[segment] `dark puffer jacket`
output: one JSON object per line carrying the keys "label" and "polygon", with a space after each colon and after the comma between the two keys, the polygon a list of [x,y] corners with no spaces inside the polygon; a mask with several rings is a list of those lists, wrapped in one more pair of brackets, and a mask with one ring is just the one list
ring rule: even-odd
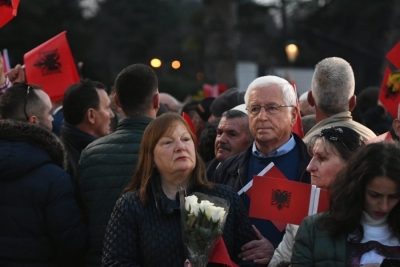
{"label": "dark puffer jacket", "polygon": [[79,210],[75,200],[70,176],[63,170],[65,159],[64,152],[61,142],[51,133],[40,126],[19,122],[5,120],[0,122],[0,266],[31,266],[37,267],[60,266],[78,266],[79,255],[83,254],[86,242],[87,231],[85,225],[81,222]]}
{"label": "dark puffer jacket", "polygon": [[[146,205],[142,205],[138,197],[138,191],[125,193],[117,202],[108,225],[105,237],[102,266],[145,266],[149,267],[156,266],[182,266],[187,256],[183,245],[179,204],[172,200],[168,199],[162,190],[158,179],[154,178],[152,185],[152,192]],[[187,191],[188,195],[195,191],[229,200],[230,207],[223,233],[224,240],[231,259],[241,266],[259,266],[251,261],[243,262],[237,257],[243,245],[256,238],[245,209],[238,195],[232,191],[229,187],[217,184],[213,190],[199,187]]]}
{"label": "dark puffer jacket", "polygon": [[85,261],[85,266],[99,267],[101,263],[101,253],[103,245],[103,239],[107,224],[116,202],[124,189],[132,179],[138,161],[140,145],[144,131],[152,119],[145,117],[129,117],[121,120],[118,124],[117,130],[113,133],[107,136],[98,139],[90,144],[82,153],[78,168],[78,187],[82,198],[87,219],[89,233],[88,248]]}
{"label": "dark puffer jacket", "polygon": [[327,232],[318,225],[318,219],[319,221],[323,213],[319,213],[305,218],[301,224],[297,232],[293,249],[291,261],[291,266],[296,267],[309,267],[313,266],[318,267],[346,267],[347,251],[347,237],[344,235],[333,237],[329,236]]}

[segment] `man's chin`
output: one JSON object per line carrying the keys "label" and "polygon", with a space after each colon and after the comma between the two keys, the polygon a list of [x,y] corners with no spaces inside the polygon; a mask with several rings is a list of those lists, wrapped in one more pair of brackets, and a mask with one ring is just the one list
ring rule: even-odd
{"label": "man's chin", "polygon": [[216,157],[217,158],[219,162],[223,162],[232,155],[228,153],[218,153]]}

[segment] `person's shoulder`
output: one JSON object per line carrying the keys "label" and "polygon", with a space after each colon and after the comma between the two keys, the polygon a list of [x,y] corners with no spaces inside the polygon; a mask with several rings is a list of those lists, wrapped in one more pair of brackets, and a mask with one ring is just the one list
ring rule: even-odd
{"label": "person's shoulder", "polygon": [[214,184],[214,186],[210,193],[215,196],[218,197],[228,200],[231,202],[235,202],[240,199],[239,198],[238,194],[235,192],[231,186],[220,184]]}
{"label": "person's shoulder", "polygon": [[308,228],[315,228],[320,221],[323,217],[325,213],[316,213],[318,214],[311,215],[304,218],[301,224],[302,225],[307,227]]}
{"label": "person's shoulder", "polygon": [[117,204],[115,205],[122,206],[140,206],[142,205],[140,201],[139,194],[140,193],[139,190],[134,190],[136,191],[129,191],[122,194],[117,201]]}
{"label": "person's shoulder", "polygon": [[241,152],[228,158],[222,163],[220,164],[222,165],[217,168],[219,169],[223,169],[233,165],[241,164],[240,163],[246,155],[246,151]]}
{"label": "person's shoulder", "polygon": [[139,146],[142,138],[142,134],[140,134],[133,132],[127,132],[117,131],[106,136],[100,138],[94,141],[87,146],[82,152],[82,158],[89,154],[96,154],[107,153],[112,152],[113,149],[121,149],[126,150],[134,146],[136,147]]}

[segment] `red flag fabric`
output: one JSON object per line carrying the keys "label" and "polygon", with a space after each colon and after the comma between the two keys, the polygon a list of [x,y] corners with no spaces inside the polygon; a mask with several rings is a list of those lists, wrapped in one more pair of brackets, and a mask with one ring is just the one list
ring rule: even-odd
{"label": "red flag fabric", "polygon": [[197,135],[195,127],[192,120],[191,119],[189,115],[184,112],[182,112],[182,116],[183,118],[189,126],[192,132],[196,137],[195,144],[197,147]]}
{"label": "red flag fabric", "polygon": [[40,85],[43,89],[50,97],[52,102],[54,102],[62,99],[65,91],[69,85],[79,82],[79,78],[75,63],[66,38],[66,30],[58,35],[47,41],[24,55],[25,70],[27,82],[30,83]]}
{"label": "red flag fabric", "polygon": [[11,4],[4,0],[0,0],[0,28],[4,26],[5,25],[17,15],[17,11],[20,0],[12,0],[11,3]]}
{"label": "red flag fabric", "polygon": [[398,69],[400,69],[400,42],[399,42],[387,53],[386,58]]}
{"label": "red flag fabric", "polygon": [[[263,177],[270,176],[268,177],[273,177],[277,179],[282,179],[287,180],[287,178],[274,164],[270,170],[263,175]],[[278,221],[272,220],[271,221],[278,230],[282,232],[286,228],[286,224],[287,223]],[[251,199],[250,202],[251,200],[250,204],[253,200],[253,199],[251,196],[251,191],[254,185],[253,183],[253,186],[249,188],[246,192],[247,196]],[[250,214],[248,215],[251,217],[252,217]],[[261,205],[263,204],[261,203],[260,203]],[[257,204],[256,204],[257,206],[259,205]]]}
{"label": "red flag fabric", "polygon": [[227,85],[223,84],[216,84],[212,85],[208,84],[203,84],[203,88],[204,98],[215,97],[215,98],[217,97],[224,92],[228,90],[228,89]]}
{"label": "red flag fabric", "polygon": [[382,104],[395,119],[398,115],[398,106],[400,102],[400,72],[392,72],[389,67],[386,67],[384,77],[382,82],[381,89],[379,95],[379,99]]}
{"label": "red flag fabric", "polygon": [[329,206],[330,192],[326,190],[322,190],[321,188],[320,192],[318,204],[317,213],[325,212],[325,211],[329,210]]}
{"label": "red flag fabric", "polygon": [[365,142],[365,144],[369,144],[374,143],[386,141],[384,142],[392,142],[394,141],[390,132],[385,132],[387,133],[384,133],[380,135]]}
{"label": "red flag fabric", "polygon": [[308,184],[283,179],[279,179],[268,177],[253,176],[253,184],[249,215],[252,217],[257,218],[288,223],[300,224],[303,218],[308,215],[311,190],[312,187]]}
{"label": "red flag fabric", "polygon": [[218,237],[214,246],[209,256],[209,262],[221,264],[225,265],[229,267],[239,267],[238,265],[231,260],[227,250],[226,246],[222,237]]}

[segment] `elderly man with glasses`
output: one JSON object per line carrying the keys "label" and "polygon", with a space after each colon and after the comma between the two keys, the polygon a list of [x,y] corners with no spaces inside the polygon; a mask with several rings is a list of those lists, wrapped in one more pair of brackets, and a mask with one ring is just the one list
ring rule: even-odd
{"label": "elderly man with glasses", "polygon": [[[305,171],[310,159],[305,143],[295,133],[290,132],[297,118],[296,95],[292,85],[284,79],[274,76],[264,76],[256,79],[249,85],[244,98],[248,113],[250,130],[255,140],[247,150],[226,160],[215,172],[212,178],[213,182],[231,185],[238,192],[252,180],[253,176],[257,174],[272,162],[289,180],[310,183],[310,175]],[[270,261],[273,253],[273,247],[277,246],[283,238],[284,232],[279,230],[271,221],[251,218],[260,240],[249,242],[242,249],[241,257],[247,260],[253,260],[257,263],[266,264]],[[248,196],[243,193],[242,198],[248,209],[251,201]]]}

